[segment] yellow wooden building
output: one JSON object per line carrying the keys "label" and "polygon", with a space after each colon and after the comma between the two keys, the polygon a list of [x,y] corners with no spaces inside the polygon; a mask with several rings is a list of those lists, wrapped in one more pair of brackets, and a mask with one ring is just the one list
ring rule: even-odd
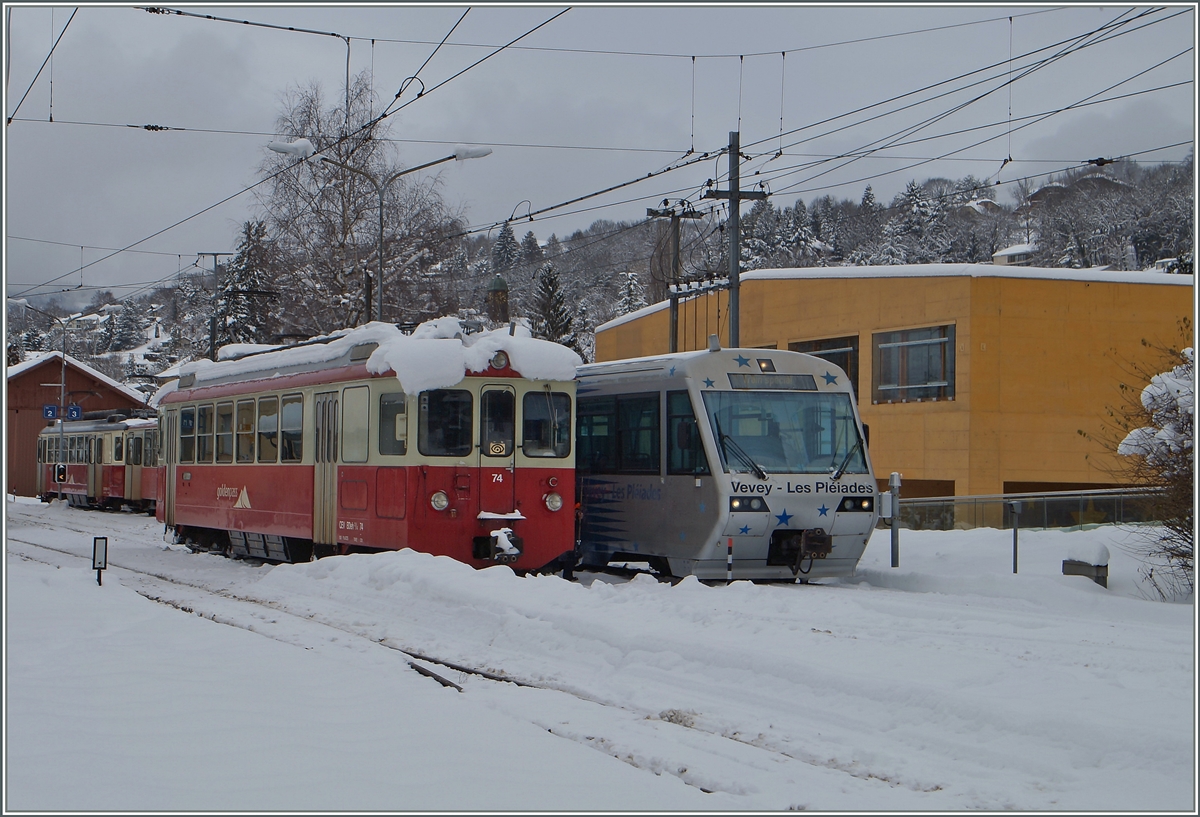
{"label": "yellow wooden building", "polygon": [[[1079,432],[1102,433],[1108,407],[1124,404],[1119,383],[1133,384],[1133,366],[1156,367],[1160,355],[1141,342],[1164,346],[1191,345],[1180,324],[1194,315],[1193,277],[1161,273],[941,264],[927,265],[760,270],[741,275],[740,341],[743,347],[791,349],[823,356],[845,369],[853,382],[864,424],[869,424],[871,456],[882,486],[891,471],[901,472],[905,497],[1000,494],[1115,486],[1114,457]],[[603,361],[668,352],[669,308],[664,301],[596,327],[596,361]],[[709,333],[728,343],[728,291],[715,291],[682,301],[677,320],[678,351],[705,348]]]}

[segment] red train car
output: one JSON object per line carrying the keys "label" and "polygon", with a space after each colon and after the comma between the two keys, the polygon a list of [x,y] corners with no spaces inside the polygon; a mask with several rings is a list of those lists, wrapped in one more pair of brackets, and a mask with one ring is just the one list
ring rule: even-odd
{"label": "red train car", "polygon": [[153,412],[135,411],[132,416],[122,413],[97,412],[87,414],[80,420],[57,421],[40,431],[37,444],[37,493],[45,502],[60,497],[77,507],[117,509],[125,507],[143,511],[155,511],[162,469],[158,466],[158,425]]}
{"label": "red train car", "polygon": [[165,467],[158,518],[175,531],[179,541],[237,556],[296,562],[333,554],[408,548],[450,557],[480,567],[503,562],[521,570],[551,570],[573,563],[574,539],[574,372],[580,358],[563,346],[504,331],[463,335],[457,319],[422,324],[410,337],[389,324],[374,323],[297,345],[215,362],[187,363],[175,389],[158,395],[159,419]]}

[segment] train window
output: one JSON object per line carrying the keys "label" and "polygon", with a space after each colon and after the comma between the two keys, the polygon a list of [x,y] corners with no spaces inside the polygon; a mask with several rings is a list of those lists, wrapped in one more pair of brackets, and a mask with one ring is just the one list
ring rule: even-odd
{"label": "train window", "polygon": [[37,444],[37,462],[42,463],[46,463],[45,454],[45,439],[38,439]]}
{"label": "train window", "polygon": [[143,439],[140,434],[130,434],[128,440],[126,454],[126,463],[129,465],[142,465]]}
{"label": "train window", "polygon": [[406,398],[405,393],[385,393],[380,396],[379,442],[379,453],[386,455],[406,455],[407,431]]}
{"label": "train window", "polygon": [[146,446],[144,453],[144,465],[153,467],[158,465],[158,460],[157,447],[158,433],[156,430],[150,430],[145,433]]}
{"label": "train window", "polygon": [[484,455],[492,457],[506,457],[512,454],[514,444],[515,426],[515,394],[509,389],[486,389],[481,395],[481,437]]}
{"label": "train window", "polygon": [[124,463],[124,454],[123,439],[122,435],[118,434],[114,435],[113,458],[113,463]]}
{"label": "train window", "polygon": [[195,459],[197,463],[212,463],[214,448],[213,442],[214,436],[214,408],[211,404],[197,406],[196,427],[196,455]]}
{"label": "train window", "polygon": [[668,454],[668,474],[702,475],[711,473],[704,451],[694,410],[687,391],[667,392]]}
{"label": "train window", "polygon": [[278,460],[278,397],[265,397],[258,400],[258,461],[272,463]]}
{"label": "train window", "polygon": [[215,450],[217,463],[229,463],[233,461],[234,445],[234,406],[232,402],[216,404],[216,425],[215,434],[216,446]]}
{"label": "train window", "polygon": [[659,394],[619,396],[617,403],[618,457],[618,467],[620,473],[651,473],[656,474],[660,472],[660,443]]}
{"label": "train window", "polygon": [[563,458],[569,456],[571,449],[571,420],[570,397],[567,393],[551,392],[548,386],[544,391],[527,393],[523,400],[523,453],[530,457],[548,457]]}
{"label": "train window", "polygon": [[100,464],[104,462],[104,457],[103,453],[104,449],[104,438],[102,436],[95,438],[94,462]]}
{"label": "train window", "polygon": [[471,453],[473,445],[472,430],[473,396],[469,391],[441,389],[421,393],[419,400],[418,447],[421,454],[429,456],[465,456]]}
{"label": "train window", "polygon": [[300,462],[302,458],[303,406],[303,397],[299,394],[283,396],[281,407],[281,462]]}
{"label": "train window", "polygon": [[180,428],[179,461],[185,463],[192,463],[195,457],[196,409],[191,407],[181,409],[179,416]]}
{"label": "train window", "polygon": [[254,462],[255,419],[255,400],[244,400],[237,403],[236,416],[236,462]]}
{"label": "train window", "polygon": [[345,387],[342,397],[342,461],[356,463],[366,462],[368,458],[369,436],[369,419],[370,405],[369,390],[367,386]]}
{"label": "train window", "polygon": [[577,455],[576,463],[578,470],[587,473],[615,473],[617,469],[616,446],[616,401],[614,397],[594,397],[578,399]]}

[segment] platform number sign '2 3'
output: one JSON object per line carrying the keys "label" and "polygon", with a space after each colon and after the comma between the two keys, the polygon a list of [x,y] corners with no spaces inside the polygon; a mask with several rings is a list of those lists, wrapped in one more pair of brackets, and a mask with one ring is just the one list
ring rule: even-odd
{"label": "platform number sign '2 3'", "polygon": [[[60,414],[60,407],[52,404],[43,404],[43,418],[49,420],[59,419]],[[76,404],[71,404],[66,407],[66,420],[80,420],[83,416],[82,407]]]}

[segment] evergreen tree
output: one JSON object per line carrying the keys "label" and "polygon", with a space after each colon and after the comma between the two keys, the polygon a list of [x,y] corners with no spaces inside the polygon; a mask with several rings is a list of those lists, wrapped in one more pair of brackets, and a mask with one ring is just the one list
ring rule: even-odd
{"label": "evergreen tree", "polygon": [[868,184],[865,189],[860,204],[860,210],[868,213],[872,213],[878,210],[878,206],[873,191],[872,186]]}
{"label": "evergreen tree", "polygon": [[558,273],[553,263],[547,261],[538,271],[531,307],[528,311],[533,336],[551,341],[579,351],[577,337],[574,327],[574,322],[565,294],[561,288]]}
{"label": "evergreen tree", "polygon": [[532,231],[528,231],[525,235],[521,242],[518,263],[522,266],[533,267],[541,264],[544,259],[544,254],[540,245],[535,235]]}
{"label": "evergreen tree", "polygon": [[511,271],[518,264],[521,254],[521,247],[516,240],[512,227],[506,221],[502,226],[498,237],[492,249],[492,268],[494,272],[504,275]]}
{"label": "evergreen tree", "polygon": [[116,325],[113,332],[112,343],[112,349],[121,351],[135,348],[144,344],[144,323],[134,303],[128,300],[116,316]]}
{"label": "evergreen tree", "polygon": [[270,302],[267,294],[270,281],[271,252],[267,239],[265,222],[248,220],[243,226],[237,254],[224,271],[217,306],[218,328],[218,344],[235,343],[258,343],[267,342]]}
{"label": "evergreen tree", "polygon": [[646,305],[645,288],[635,271],[627,270],[619,273],[619,299],[617,307],[617,313],[623,315],[636,311]]}

